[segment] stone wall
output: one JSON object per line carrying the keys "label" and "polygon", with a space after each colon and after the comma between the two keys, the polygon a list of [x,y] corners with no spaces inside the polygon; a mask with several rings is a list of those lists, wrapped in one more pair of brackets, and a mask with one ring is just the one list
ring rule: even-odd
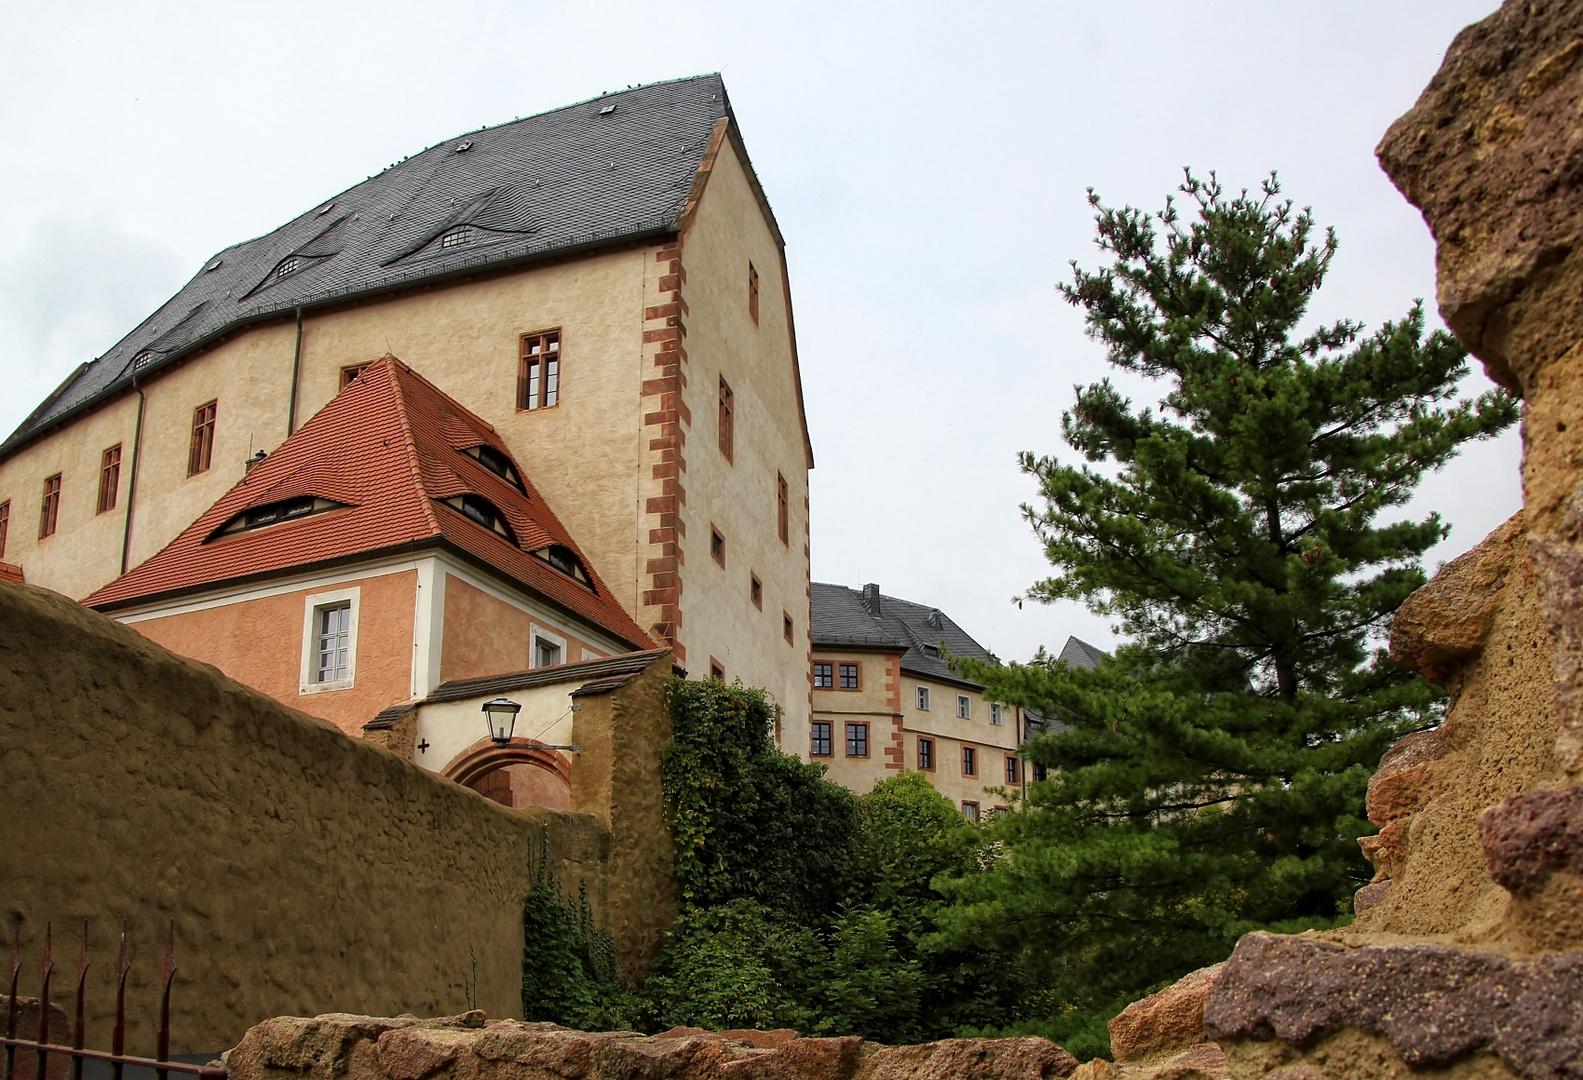
{"label": "stone wall", "polygon": [[380,1013],[461,1011],[474,1003],[496,1016],[518,1016],[523,940],[521,909],[545,829],[554,868],[568,888],[585,880],[600,911],[611,883],[626,895],[642,890],[608,874],[611,829],[595,814],[511,810],[264,696],[45,589],[0,582],[0,915],[23,917],[22,993],[36,993],[44,923],[54,923],[58,997],[76,952],[74,930],[88,920],[95,961],[89,975],[89,1045],[108,1046],[115,937],[125,919],[131,936],[128,1052],[151,1053],[158,1005],[154,979],[168,921],[174,918],[177,950],[172,1052],[204,1052],[235,1044],[247,1028],[271,1016],[348,1009]]}

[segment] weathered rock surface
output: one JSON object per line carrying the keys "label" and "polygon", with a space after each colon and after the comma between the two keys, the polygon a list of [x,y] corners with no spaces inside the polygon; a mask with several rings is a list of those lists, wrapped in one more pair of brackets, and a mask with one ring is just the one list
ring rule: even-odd
{"label": "weathered rock surface", "polygon": [[1482,1051],[1493,1054],[1518,1075],[1539,1080],[1583,1076],[1583,953],[1560,953],[1525,959],[1436,945],[1350,947],[1311,938],[1255,933],[1243,937],[1215,984],[1205,1008],[1205,1028],[1216,1040],[1276,1040],[1300,1046],[1326,1034],[1350,1028],[1384,1037],[1403,1062],[1412,1067],[1443,1066]]}
{"label": "weathered rock surface", "polygon": [[[34,1039],[38,1036],[40,1000],[18,994],[17,999],[16,1035],[21,1039]],[[72,1028],[65,1012],[58,1003],[52,1001],[50,1009],[49,1042],[57,1044],[70,1044]],[[35,1080],[38,1074],[37,1053],[17,1049],[12,1058],[12,1080]],[[65,1080],[70,1070],[70,1058],[51,1056],[47,1061],[45,1069],[46,1080]],[[0,1035],[4,1034],[3,1026],[9,1019],[10,995],[0,994]],[[0,1069],[3,1069],[4,1056],[0,1056]]]}
{"label": "weathered rock surface", "polygon": [[650,1038],[633,1032],[586,1033],[545,1023],[488,1022],[480,1012],[424,1021],[414,1017],[378,1018],[335,1014],[311,1018],[279,1017],[253,1027],[225,1059],[233,1080],[556,1080],[1049,1080],[1070,1075],[1079,1063],[1061,1048],[1043,1039],[955,1039],[911,1046],[882,1047],[854,1037],[804,1038],[789,1030],[712,1032],[680,1027]]}
{"label": "weathered rock surface", "polygon": [[1171,986],[1131,1004],[1108,1023],[1112,1054],[1116,1061],[1126,1063],[1140,1062],[1192,1048],[1206,1042],[1204,1007],[1212,984],[1223,968],[1223,964],[1204,968],[1189,974]]}

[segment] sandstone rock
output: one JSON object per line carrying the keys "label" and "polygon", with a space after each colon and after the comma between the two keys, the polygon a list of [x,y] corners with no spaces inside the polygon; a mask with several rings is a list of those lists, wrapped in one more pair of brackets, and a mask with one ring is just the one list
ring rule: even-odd
{"label": "sandstone rock", "polygon": [[718,1032],[719,1037],[740,1042],[752,1047],[763,1049],[781,1048],[800,1037],[799,1033],[792,1029],[759,1030],[755,1029],[729,1029]]}
{"label": "sandstone rock", "polygon": [[1182,1050],[1205,1042],[1204,1007],[1211,986],[1224,965],[1217,964],[1191,973],[1169,987],[1131,1004],[1109,1023],[1111,1050],[1116,1061],[1125,1063],[1145,1060],[1168,1051]]}
{"label": "sandstone rock", "polygon": [[863,1060],[858,1080],[1022,1080],[1042,1080],[1070,1076],[1078,1066],[1077,1060],[1059,1046],[1041,1037],[999,1039],[951,1039],[918,1045],[888,1047]]}
{"label": "sandstone rock", "polygon": [[1479,821],[1482,840],[1491,878],[1519,897],[1527,897],[1539,889],[1554,870],[1583,871],[1583,785],[1560,790],[1537,790],[1512,797],[1481,813]]}
{"label": "sandstone rock", "polygon": [[1117,1080],[1124,1075],[1121,1068],[1110,1062],[1100,1058],[1096,1058],[1079,1066],[1070,1076],[1070,1080]]}
{"label": "sandstone rock", "polygon": [[1387,879],[1375,882],[1356,891],[1354,895],[1353,904],[1354,912],[1360,914],[1378,905],[1385,897],[1389,890],[1391,882]]}
{"label": "sandstone rock", "polygon": [[[1520,510],[1474,548],[1443,567],[1428,584],[1414,592],[1400,607],[1393,618],[1390,639],[1390,657],[1396,663],[1420,672],[1432,681],[1443,682],[1450,671],[1481,648],[1490,629],[1503,590],[1511,580],[1513,539],[1523,531],[1523,516]],[[1425,745],[1430,754],[1402,764],[1404,768],[1440,756],[1446,751]],[[1406,747],[1415,734],[1397,745],[1405,756],[1413,756]],[[1433,737],[1418,740],[1432,745]]]}
{"label": "sandstone rock", "polygon": [[1483,1050],[1495,1054],[1520,1076],[1546,1080],[1583,1074],[1583,953],[1562,953],[1525,960],[1437,945],[1349,947],[1309,938],[1253,933],[1243,937],[1212,989],[1205,1007],[1205,1029],[1213,1039],[1275,1040],[1299,1046],[1327,1033],[1348,1027],[1384,1036],[1404,1062],[1413,1067],[1445,1065]]}
{"label": "sandstone rock", "polygon": [[1226,1056],[1219,1046],[1213,1043],[1203,1043],[1158,1064],[1148,1076],[1148,1080],[1225,1080],[1229,1075],[1229,1066]]}
{"label": "sandstone rock", "polygon": [[[18,1039],[36,1039],[38,1034],[40,1003],[38,999],[18,995],[16,1031]],[[60,1005],[52,1000],[50,1008],[49,1041],[55,1044],[69,1044],[71,1040],[71,1023]],[[18,1048],[13,1055],[12,1080],[35,1080],[38,1073],[37,1053]],[[46,1080],[66,1080],[71,1064],[71,1058],[53,1055],[47,1058],[45,1069]],[[3,1025],[9,1017],[10,995],[0,994],[0,1033],[3,1033]]]}

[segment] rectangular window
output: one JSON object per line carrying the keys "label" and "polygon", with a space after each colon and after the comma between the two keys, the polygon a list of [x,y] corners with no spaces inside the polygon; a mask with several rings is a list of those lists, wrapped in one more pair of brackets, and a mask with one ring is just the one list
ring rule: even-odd
{"label": "rectangular window", "polygon": [[934,770],[934,750],[933,739],[919,738],[917,742],[917,767],[921,770]]}
{"label": "rectangular window", "polygon": [[722,664],[711,656],[709,665],[710,669],[710,678],[715,681],[724,683],[725,678],[725,671]]}
{"label": "rectangular window", "polygon": [[977,802],[963,801],[961,805],[963,815],[969,820],[977,823],[980,819],[979,806]]}
{"label": "rectangular window", "polygon": [[534,656],[534,667],[546,667],[559,665],[562,661],[563,650],[560,644],[542,637],[535,637]]}
{"label": "rectangular window", "polygon": [[62,474],[58,473],[44,480],[39,529],[39,538],[43,539],[54,534],[57,528],[62,478]]}
{"label": "rectangular window", "polygon": [[710,546],[711,556],[722,569],[725,565],[725,539],[718,529],[711,526],[711,535]]}
{"label": "rectangular window", "polygon": [[916,689],[916,708],[923,711],[930,711],[930,691],[928,687],[918,686]]}
{"label": "rectangular window", "polygon": [[344,390],[359,378],[370,365],[366,363],[364,364],[352,365],[341,368],[340,375],[340,389]]}
{"label": "rectangular window", "polygon": [[976,750],[972,747],[962,747],[962,776],[967,777],[976,776]]}
{"label": "rectangular window", "polygon": [[839,668],[839,684],[841,689],[848,690],[855,690],[860,688],[860,666],[856,663],[840,663]]}
{"label": "rectangular window", "polygon": [[1019,760],[1017,757],[1009,755],[1005,757],[1005,765],[1006,783],[1015,785],[1020,783],[1020,775]]}
{"label": "rectangular window", "polygon": [[317,609],[315,621],[314,683],[326,683],[347,680],[349,670],[351,604],[346,602]]}
{"label": "rectangular window", "polygon": [[813,666],[814,687],[824,689],[833,688],[833,664],[826,662],[815,662]]}
{"label": "rectangular window", "polygon": [[731,388],[722,376],[719,381],[718,441],[721,454],[730,462],[734,462],[734,397]]}
{"label": "rectangular window", "polygon": [[759,578],[755,575],[750,575],[750,601],[757,608],[762,610],[762,584]]}
{"label": "rectangular window", "polygon": [[793,621],[790,615],[783,612],[783,634],[785,641],[789,644],[794,644],[794,626]]}
{"label": "rectangular window", "polygon": [[810,756],[823,757],[832,755],[832,724],[827,722],[812,722],[811,730]]}
{"label": "rectangular window", "polygon": [[789,545],[789,486],[784,476],[777,473],[777,520],[778,534],[783,545]]}
{"label": "rectangular window", "polygon": [[1034,782],[1044,782],[1047,777],[1045,766],[1034,762],[1033,769],[1033,776],[1032,778]]}
{"label": "rectangular window", "polygon": [[971,719],[971,699],[966,695],[957,695],[957,714],[958,718]]}
{"label": "rectangular window", "polygon": [[999,726],[1003,724],[1003,706],[999,703],[990,703],[990,724]]}
{"label": "rectangular window", "polygon": [[851,757],[868,757],[868,743],[869,725],[865,723],[849,723],[845,724],[846,730],[846,756]]}
{"label": "rectangular window", "polygon": [[560,373],[560,330],[552,330],[534,334],[524,335],[521,340],[521,356],[518,378],[517,407],[520,411],[552,407],[557,404]]}
{"label": "rectangular window", "polygon": [[749,268],[748,293],[748,305],[750,315],[756,326],[759,321],[759,277],[755,268],[750,261]]}
{"label": "rectangular window", "polygon": [[198,407],[194,412],[189,455],[189,476],[197,475],[207,471],[211,467],[214,444],[217,401],[211,401]]}
{"label": "rectangular window", "polygon": [[10,509],[10,499],[0,504],[0,559],[4,558],[9,525]]}
{"label": "rectangular window", "polygon": [[103,451],[96,512],[101,514],[115,508],[117,501],[122,450],[121,443]]}

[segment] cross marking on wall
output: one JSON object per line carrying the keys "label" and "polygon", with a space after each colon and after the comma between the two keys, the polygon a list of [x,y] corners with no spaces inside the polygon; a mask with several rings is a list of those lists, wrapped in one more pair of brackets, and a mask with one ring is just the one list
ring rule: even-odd
{"label": "cross marking on wall", "polygon": [[425,739],[419,742],[417,749],[424,754],[431,744]]}

